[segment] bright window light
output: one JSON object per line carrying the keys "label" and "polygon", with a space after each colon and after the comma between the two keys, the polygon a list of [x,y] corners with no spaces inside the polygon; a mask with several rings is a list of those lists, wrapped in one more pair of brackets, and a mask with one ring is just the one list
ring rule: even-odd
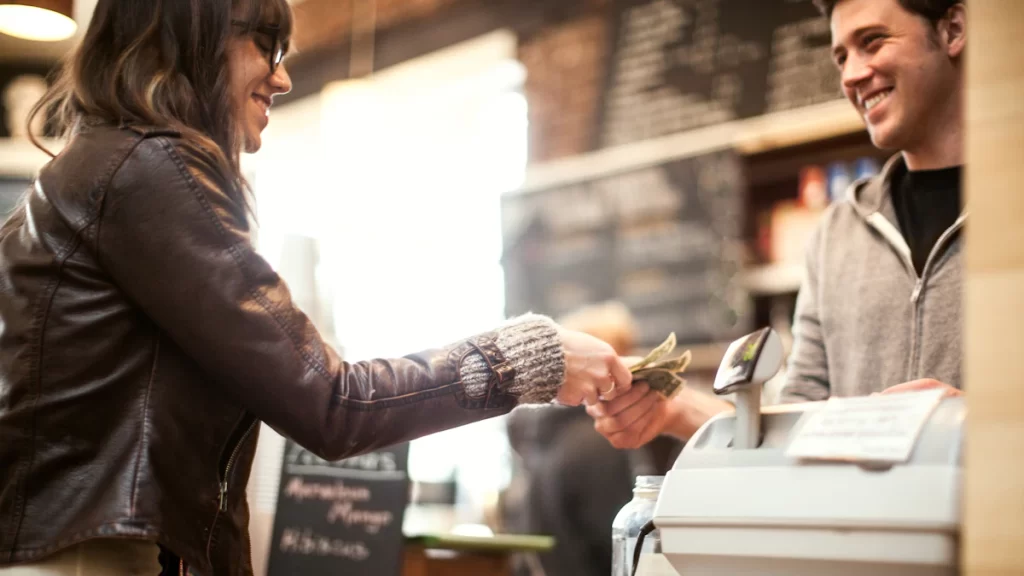
{"label": "bright window light", "polygon": [[[333,325],[347,361],[392,357],[446,344],[493,328],[504,320],[504,281],[500,260],[502,251],[500,196],[523,183],[527,154],[527,106],[520,91],[524,71],[515,58],[515,36],[508,32],[480,39],[384,71],[366,80],[328,85],[320,95],[274,110],[261,152],[252,159],[260,223],[260,249],[274,264],[281,236],[298,234],[316,237],[320,243],[320,279],[333,290]],[[511,458],[503,419],[494,419],[413,441],[410,451],[409,474],[415,481],[442,482],[455,479],[459,486],[460,522],[480,522],[474,514],[511,480]]]}

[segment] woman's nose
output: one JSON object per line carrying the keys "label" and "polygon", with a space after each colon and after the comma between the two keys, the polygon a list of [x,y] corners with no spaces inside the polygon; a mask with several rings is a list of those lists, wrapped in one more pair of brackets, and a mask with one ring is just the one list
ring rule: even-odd
{"label": "woman's nose", "polygon": [[281,62],[275,71],[270,77],[269,81],[273,94],[286,94],[292,90],[292,81],[286,69],[285,63]]}

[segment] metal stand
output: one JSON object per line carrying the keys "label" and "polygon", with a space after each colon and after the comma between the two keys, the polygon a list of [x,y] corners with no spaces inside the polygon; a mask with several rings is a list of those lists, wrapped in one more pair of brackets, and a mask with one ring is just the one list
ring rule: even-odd
{"label": "metal stand", "polygon": [[761,385],[752,385],[739,389],[735,394],[735,428],[733,444],[733,449],[753,449],[758,447],[760,443],[761,425]]}

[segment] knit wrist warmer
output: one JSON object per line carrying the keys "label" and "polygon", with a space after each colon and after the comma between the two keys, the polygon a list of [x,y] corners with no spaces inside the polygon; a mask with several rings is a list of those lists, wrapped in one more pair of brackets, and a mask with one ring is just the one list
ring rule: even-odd
{"label": "knit wrist warmer", "polygon": [[[520,404],[548,403],[555,398],[565,376],[564,352],[553,321],[545,316],[529,314],[511,320],[493,331],[495,344],[515,370],[515,380],[504,391],[517,397]],[[490,371],[486,362],[477,352],[467,356],[462,367],[462,380],[467,393],[471,395],[481,395],[486,393]]]}

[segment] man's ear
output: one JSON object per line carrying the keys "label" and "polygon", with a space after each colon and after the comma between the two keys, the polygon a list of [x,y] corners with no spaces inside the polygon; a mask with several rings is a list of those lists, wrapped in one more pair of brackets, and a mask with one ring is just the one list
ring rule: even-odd
{"label": "man's ear", "polygon": [[939,24],[939,33],[944,41],[944,45],[948,55],[951,58],[957,58],[961,56],[966,47],[967,27],[967,21],[966,7],[964,3],[957,3],[951,8],[943,19]]}

